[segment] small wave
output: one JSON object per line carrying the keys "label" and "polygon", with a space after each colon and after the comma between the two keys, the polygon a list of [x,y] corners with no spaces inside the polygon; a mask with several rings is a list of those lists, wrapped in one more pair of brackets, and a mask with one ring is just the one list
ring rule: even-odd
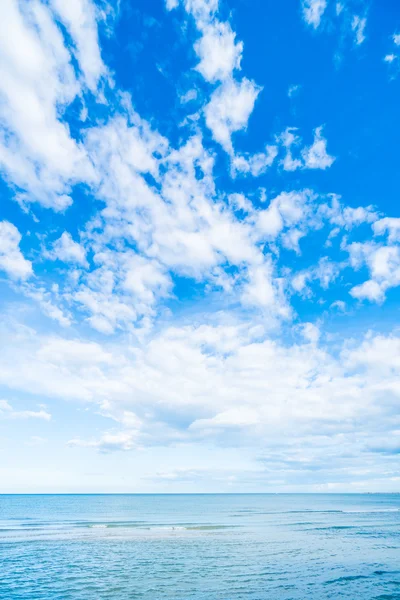
{"label": "small wave", "polygon": [[339,525],[335,526],[331,526],[317,527],[312,528],[312,530],[319,531],[327,531],[346,530],[357,529],[361,528],[359,526],[347,525]]}
{"label": "small wave", "polygon": [[331,584],[342,583],[346,583],[350,582],[364,579],[368,579],[368,576],[364,575],[350,575],[346,576],[343,576],[336,579],[326,581],[325,584],[329,585]]}
{"label": "small wave", "polygon": [[312,514],[341,514],[345,511],[341,510],[319,510],[309,509],[305,509],[303,510],[296,510],[284,511],[283,512],[278,514]]}
{"label": "small wave", "polygon": [[400,508],[384,508],[380,509],[361,509],[347,510],[341,511],[347,514],[367,514],[388,513],[395,513],[400,511]]}
{"label": "small wave", "polygon": [[300,522],[282,523],[279,525],[283,527],[289,527],[287,528],[298,526],[303,526],[301,527],[307,526],[309,527],[315,525],[315,522],[311,521],[298,521]]}
{"label": "small wave", "polygon": [[131,528],[131,527],[135,528],[146,525],[154,525],[151,523],[147,523],[144,521],[110,521],[106,523],[102,522],[82,521],[77,521],[70,524],[74,527],[105,528]]}
{"label": "small wave", "polygon": [[230,529],[238,526],[218,525],[198,525],[196,526],[191,526],[185,527],[186,530],[191,531],[193,530],[204,531],[219,530]]}
{"label": "small wave", "polygon": [[298,509],[294,510],[286,510],[280,511],[274,510],[270,511],[250,510],[238,510],[230,516],[234,517],[238,517],[254,515],[278,515],[301,514],[341,514],[351,511],[329,509],[325,510],[311,509]]}

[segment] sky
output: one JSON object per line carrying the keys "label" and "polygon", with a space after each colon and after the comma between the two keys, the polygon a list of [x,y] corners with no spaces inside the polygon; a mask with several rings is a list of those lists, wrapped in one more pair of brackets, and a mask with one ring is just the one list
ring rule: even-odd
{"label": "sky", "polygon": [[142,492],[147,493],[268,492],[400,492],[400,416],[400,237],[398,143],[400,136],[400,6],[396,0],[76,0],[2,0],[0,14],[0,493]]}

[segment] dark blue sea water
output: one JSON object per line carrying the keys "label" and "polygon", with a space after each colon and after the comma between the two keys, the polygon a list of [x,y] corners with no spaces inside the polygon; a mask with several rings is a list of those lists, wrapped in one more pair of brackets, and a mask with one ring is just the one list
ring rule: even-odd
{"label": "dark blue sea water", "polygon": [[296,599],[400,599],[400,495],[86,495],[0,496],[0,598],[6,600],[126,600],[131,599],[218,600],[249,599],[255,600]]}

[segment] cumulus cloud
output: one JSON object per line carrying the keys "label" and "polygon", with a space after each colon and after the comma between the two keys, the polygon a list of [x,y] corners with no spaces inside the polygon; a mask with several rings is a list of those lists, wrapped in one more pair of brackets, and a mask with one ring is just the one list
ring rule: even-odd
{"label": "cumulus cloud", "polygon": [[193,16],[199,29],[206,24],[214,17],[218,10],[219,6],[219,0],[166,0],[167,9],[170,10],[177,7],[181,3],[182,3],[186,11]]}
{"label": "cumulus cloud", "polygon": [[106,250],[95,255],[94,260],[96,268],[85,276],[79,285],[72,293],[72,299],[83,309],[90,313],[89,322],[94,328],[106,334],[111,333],[119,326],[133,324],[139,319],[152,315],[156,301],[160,298],[168,295],[171,287],[171,280],[161,265],[156,261],[148,260],[132,252],[111,252]]}
{"label": "cumulus cloud", "polygon": [[376,302],[381,303],[385,298],[385,289],[383,285],[374,280],[370,280],[359,285],[355,286],[351,289],[350,294],[355,298],[362,300],[366,299],[372,302]]}
{"label": "cumulus cloud", "polygon": [[257,221],[256,225],[260,232],[266,239],[274,240],[283,231],[291,228],[297,226],[307,218],[311,218],[310,206],[313,200],[313,193],[309,190],[305,190],[300,192],[283,192],[270,201],[268,208],[261,210],[257,213]]}
{"label": "cumulus cloud", "polygon": [[55,259],[68,263],[73,263],[84,266],[87,266],[86,252],[83,246],[73,240],[71,235],[67,232],[63,232],[63,235],[54,242],[50,251],[45,254],[48,258]]}
{"label": "cumulus cloud", "polygon": [[[213,83],[219,82],[204,110],[207,127],[211,130],[214,140],[220,144],[232,157],[232,173],[242,172],[258,176],[272,163],[275,157],[275,150],[272,146],[267,148],[265,153],[244,156],[239,154],[235,156],[231,137],[234,132],[246,129],[249,118],[254,109],[254,105],[261,88],[246,78],[239,80],[235,79],[234,72],[240,68],[244,44],[240,41],[236,42],[236,35],[229,22],[220,22],[217,17],[219,5],[218,0],[185,0],[183,4],[187,12],[194,18],[200,37],[194,44],[194,49],[200,60],[196,68],[207,81]],[[167,1],[167,9],[177,8],[178,2]]]}
{"label": "cumulus cloud", "polygon": [[318,28],[321,22],[321,19],[327,7],[327,0],[302,0],[302,5],[303,17],[307,24],[315,28]]}
{"label": "cumulus cloud", "polygon": [[373,206],[362,207],[364,206],[355,207],[347,206],[340,201],[340,196],[333,194],[331,197],[331,203],[321,207],[321,214],[333,225],[339,227],[339,230],[343,229],[349,231],[363,224],[373,223],[379,219],[379,214]]}
{"label": "cumulus cloud", "polygon": [[[282,167],[286,171],[295,171],[298,169],[319,169],[324,170],[332,165],[335,159],[327,153],[327,140],[323,137],[322,132],[323,129],[322,126],[315,128],[313,145],[303,148],[300,153],[300,146],[302,142],[301,138],[297,133],[297,128],[287,128],[281,135],[277,137],[277,141],[285,150],[285,155],[281,162]],[[293,155],[297,149],[297,158]]]}
{"label": "cumulus cloud", "polygon": [[213,22],[202,29],[202,35],[196,43],[194,47],[200,61],[196,68],[206,80],[210,82],[223,81],[232,75],[233,71],[240,68],[243,46],[242,42],[235,43],[235,34],[228,23],[220,22]]}
{"label": "cumulus cloud", "polygon": [[71,61],[71,57],[65,46],[61,32],[53,20],[48,7],[40,3],[33,3],[23,7],[14,0],[7,0],[2,5],[0,22],[3,29],[0,46],[0,92],[2,99],[0,111],[0,163],[7,176],[20,189],[17,198],[23,205],[34,200],[56,210],[64,210],[71,204],[70,187],[74,181],[87,180],[91,177],[90,165],[83,149],[71,136],[68,128],[59,118],[59,114],[79,94],[79,87]]}
{"label": "cumulus cloud", "polygon": [[[232,321],[222,316],[212,325],[178,325],[163,329],[133,349],[71,339],[47,338],[24,329],[7,333],[7,347],[0,350],[1,362],[0,383],[14,393],[27,390],[39,396],[81,400],[118,425],[97,437],[71,438],[70,445],[92,448],[100,451],[123,450],[162,444],[197,443],[217,437],[220,444],[237,446],[241,442],[269,453],[279,444],[283,457],[290,457],[290,444],[282,445],[282,434],[295,443],[308,438],[306,446],[321,447],[324,441],[342,433],[345,422],[349,446],[358,451],[359,437],[366,436],[370,445],[381,436],[377,423],[390,423],[400,394],[397,373],[400,361],[398,336],[369,335],[360,341],[342,340],[340,349],[331,354],[321,341],[320,329],[314,323],[304,323],[299,331],[303,338],[294,343],[285,343],[272,338],[259,326],[247,321]],[[10,412],[8,406],[3,405],[3,411]]]}
{"label": "cumulus cloud", "polygon": [[321,169],[323,170],[330,167],[336,159],[327,153],[327,140],[322,135],[322,126],[315,129],[314,143],[309,147],[304,149],[302,153],[305,168],[314,169]]}
{"label": "cumulus cloud", "polygon": [[79,94],[80,89],[71,60],[71,56],[64,43],[63,37],[47,6],[38,2],[22,6],[15,0],[7,0],[1,5],[0,24],[0,93],[2,100],[0,107],[0,164],[8,179],[18,187],[17,198],[23,205],[35,200],[58,211],[64,210],[73,202],[69,196],[73,182],[90,180],[92,176],[91,166],[81,145],[71,137],[68,126],[58,118],[63,111]]}
{"label": "cumulus cloud", "polygon": [[370,242],[363,243],[355,242],[346,247],[349,253],[351,265],[356,269],[360,269],[364,264],[368,268],[370,276],[369,280],[360,285],[354,286],[350,291],[351,295],[359,299],[366,299],[377,302],[382,302],[385,298],[385,292],[390,288],[400,286],[400,247],[391,245],[387,246]]}
{"label": "cumulus cloud", "polygon": [[7,221],[0,221],[0,269],[6,272],[10,278],[18,280],[24,280],[28,278],[32,275],[32,264],[29,260],[25,259],[19,247],[21,239],[21,235],[16,227],[11,223]]}
{"label": "cumulus cloud", "polygon": [[287,128],[278,138],[278,140],[286,150],[285,156],[281,163],[285,171],[294,171],[302,167],[302,163],[300,159],[296,158],[293,158],[292,151],[292,147],[298,145],[300,141],[300,137],[295,134],[296,128]]}
{"label": "cumulus cloud", "polygon": [[242,302],[246,305],[257,306],[270,312],[273,318],[280,317],[289,317],[290,311],[286,301],[278,278],[274,277],[272,261],[270,257],[266,257],[262,264],[252,266],[248,269],[247,276],[247,280],[243,287],[242,298]]}
{"label": "cumulus cloud", "polygon": [[234,80],[229,80],[215,90],[211,97],[210,101],[205,108],[205,115],[207,127],[210,129],[214,138],[228,153],[233,154],[232,134],[246,128],[256,100],[261,89],[254,83],[245,78],[238,82]]}
{"label": "cumulus cloud", "polygon": [[373,223],[373,227],[374,235],[378,236],[387,233],[389,243],[396,242],[400,242],[400,218],[385,217],[380,219]]}
{"label": "cumulus cloud", "polygon": [[234,175],[237,172],[246,174],[250,174],[254,177],[257,177],[263,174],[274,162],[278,154],[278,148],[273,145],[267,145],[265,151],[266,152],[257,153],[252,155],[248,154],[236,154],[232,159],[232,171]]}

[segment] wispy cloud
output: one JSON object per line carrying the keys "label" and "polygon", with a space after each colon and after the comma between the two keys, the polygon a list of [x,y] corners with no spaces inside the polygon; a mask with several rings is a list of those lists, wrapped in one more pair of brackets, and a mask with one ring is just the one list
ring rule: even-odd
{"label": "wispy cloud", "polygon": [[51,414],[44,409],[40,409],[39,411],[29,410],[15,410],[8,402],[4,400],[0,400],[0,418],[7,419],[38,419],[47,421],[51,421]]}

